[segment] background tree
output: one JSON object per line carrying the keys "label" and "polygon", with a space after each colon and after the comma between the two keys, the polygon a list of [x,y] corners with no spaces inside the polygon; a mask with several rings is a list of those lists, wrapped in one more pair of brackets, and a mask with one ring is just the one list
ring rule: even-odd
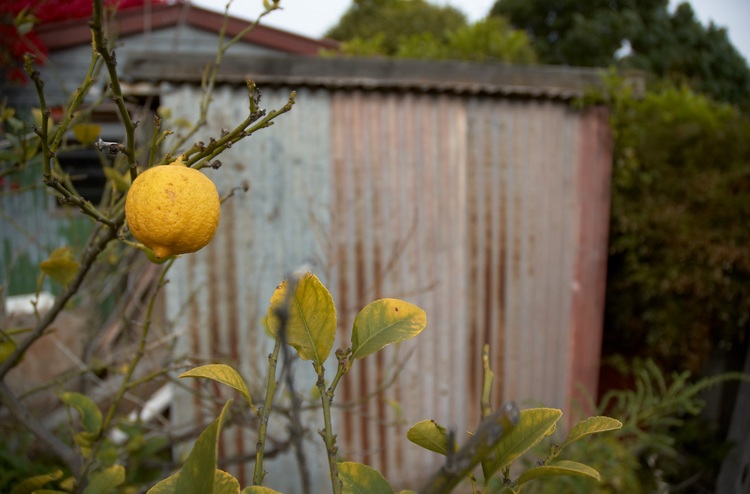
{"label": "background tree", "polygon": [[[544,0],[497,0],[490,12],[491,16],[506,16],[515,28],[524,29],[532,39],[533,45],[543,63],[585,66],[610,66],[643,69],[659,77],[689,83],[694,89],[706,93],[719,100],[742,105],[750,104],[750,72],[744,59],[729,41],[726,30],[709,24],[707,28],[697,21],[690,5],[683,2],[671,15],[668,9],[668,0],[560,0],[552,2]],[[617,52],[625,46],[625,53]]]}
{"label": "background tree", "polygon": [[342,41],[341,51],[346,55],[367,56],[389,56],[403,58],[469,60],[478,61],[497,61],[517,63],[533,63],[537,58],[525,31],[512,29],[507,20],[499,17],[484,19],[470,25],[462,13],[451,7],[439,7],[420,0],[355,0],[336,26],[329,31],[327,36]]}
{"label": "background tree", "polygon": [[384,55],[394,55],[398,50],[400,37],[427,34],[442,42],[446,41],[449,33],[467,25],[465,14],[452,7],[439,7],[422,0],[355,0],[337,25],[326,33],[327,37],[341,41],[380,39],[380,49]]}
{"label": "background tree", "polygon": [[604,349],[607,354],[622,353],[656,358],[667,369],[699,371],[714,347],[732,349],[742,357],[741,349],[750,329],[750,217],[750,145],[744,137],[750,133],[750,120],[735,108],[688,89],[667,86],[650,91],[641,98],[634,98],[618,78],[607,91],[615,142],[610,249],[605,320]]}
{"label": "background tree", "polygon": [[537,57],[528,37],[524,31],[511,29],[508,22],[503,18],[488,18],[448,33],[446,41],[441,41],[430,33],[424,33],[401,38],[396,56],[402,58],[448,59],[456,60],[485,61],[494,61],[524,64],[534,63]]}

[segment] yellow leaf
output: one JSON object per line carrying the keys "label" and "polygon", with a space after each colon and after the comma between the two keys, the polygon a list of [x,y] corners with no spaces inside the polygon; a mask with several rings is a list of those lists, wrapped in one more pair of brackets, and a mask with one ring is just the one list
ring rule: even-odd
{"label": "yellow leaf", "polygon": [[51,253],[47,260],[41,262],[39,266],[43,273],[61,285],[66,286],[74,279],[79,269],[79,263],[74,259],[69,247],[65,246],[56,249]]}
{"label": "yellow leaf", "polygon": [[101,126],[90,123],[80,123],[72,126],[72,131],[77,140],[84,145],[89,145],[96,141],[101,132]]}
{"label": "yellow leaf", "polygon": [[[287,293],[288,282],[281,283],[272,296],[266,321],[269,331],[276,336],[281,325],[278,312],[285,311],[288,316],[286,328],[285,342],[295,348],[303,360],[311,360],[317,365],[323,365],[331,351],[334,341],[336,329],[336,311],[333,299],[327,289],[313,273],[306,273],[298,282],[294,295],[288,298]],[[285,307],[288,301],[289,306]]]}
{"label": "yellow leaf", "polygon": [[351,336],[352,346],[352,359],[360,359],[378,351],[387,345],[400,342],[418,335],[427,326],[426,313],[420,308],[414,305],[398,299],[381,299],[369,304],[359,312],[355,318]]}

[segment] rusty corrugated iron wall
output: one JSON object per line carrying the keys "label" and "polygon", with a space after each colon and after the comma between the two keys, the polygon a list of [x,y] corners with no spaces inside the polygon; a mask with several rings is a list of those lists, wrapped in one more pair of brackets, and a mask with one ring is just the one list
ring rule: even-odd
{"label": "rusty corrugated iron wall", "polygon": [[[223,205],[220,231],[210,247],[179,260],[167,289],[168,312],[184,335],[177,351],[200,357],[238,362],[238,368],[261,389],[270,343],[259,323],[273,289],[289,270],[307,261],[331,291],[338,308],[339,346],[346,346],[354,316],[367,303],[379,297],[400,297],[423,307],[428,315],[428,328],[416,339],[357,362],[338,388],[336,423],[341,456],[373,465],[397,486],[413,486],[440,464],[440,458],[405,441],[406,430],[416,421],[431,418],[460,432],[473,429],[478,422],[482,375],[481,347],[488,342],[495,374],[494,405],[512,399],[526,406],[542,404],[570,410],[578,381],[594,394],[601,328],[609,202],[610,147],[605,116],[600,110],[573,110],[564,100],[549,98],[505,98],[492,95],[410,91],[369,91],[347,88],[300,89],[297,106],[271,129],[256,134],[222,157],[222,171],[208,172],[222,193],[249,181],[250,193],[237,195]],[[243,119],[246,96],[242,88],[225,87],[216,96],[208,136]],[[291,454],[269,463],[268,485],[288,493],[298,488]],[[195,425],[197,416],[207,423],[216,411],[201,411],[201,403],[183,392],[175,399],[175,423]],[[162,102],[187,119],[198,89],[185,85],[165,93]],[[222,444],[225,456],[243,455],[255,450],[252,432],[233,429]],[[305,441],[312,464],[324,462],[323,443],[314,433]],[[309,366],[298,362],[295,373],[303,394],[313,387],[314,376]],[[266,89],[263,102],[269,108],[284,104],[287,89]],[[327,469],[314,467],[316,489],[327,489]],[[306,424],[315,432],[323,423],[315,411],[306,414]],[[286,436],[285,422],[279,418],[271,424],[272,435]],[[251,461],[240,474],[247,483],[253,473]],[[326,365],[333,376],[335,360]]]}

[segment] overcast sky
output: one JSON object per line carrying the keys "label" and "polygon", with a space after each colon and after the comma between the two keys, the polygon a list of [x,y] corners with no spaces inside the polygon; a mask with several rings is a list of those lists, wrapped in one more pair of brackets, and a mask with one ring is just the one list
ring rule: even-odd
{"label": "overcast sky", "polygon": [[[265,24],[310,37],[320,37],[335,24],[351,4],[353,0],[281,0],[282,10],[274,12],[264,19]],[[689,0],[700,20],[705,24],[711,21],[720,26],[727,28],[731,40],[746,60],[750,61],[750,0]],[[465,13],[471,22],[487,15],[495,0],[430,0],[433,4],[444,5],[452,5]],[[262,0],[233,0],[230,12],[235,16],[250,19],[258,15],[262,10]],[[226,4],[226,0],[191,0],[194,4],[215,10],[223,11]],[[672,8],[681,1],[670,0]]]}

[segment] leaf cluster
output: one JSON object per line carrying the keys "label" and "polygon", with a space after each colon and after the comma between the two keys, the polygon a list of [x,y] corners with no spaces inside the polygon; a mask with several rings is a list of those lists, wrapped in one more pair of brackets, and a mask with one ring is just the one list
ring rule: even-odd
{"label": "leaf cluster", "polygon": [[[218,418],[203,431],[181,469],[149,490],[150,494],[194,493],[241,494],[276,492],[261,486],[266,472],[262,470],[265,429],[276,388],[276,362],[280,345],[291,345],[302,360],[311,361],[318,376],[317,385],[321,401],[324,426],[319,432],[325,444],[333,493],[394,493],[392,487],[381,474],[368,465],[340,460],[332,427],[330,409],[338,384],[354,363],[379,351],[387,345],[401,342],[420,334],[426,326],[426,315],[420,308],[401,300],[383,299],[370,303],[356,315],[351,334],[351,347],[334,352],[339,365],[336,374],[327,388],[324,365],[332,349],[336,330],[336,309],[330,293],[315,275],[307,273],[281,283],[272,295],[265,322],[270,334],[276,338],[276,345],[270,358],[268,385],[263,406],[256,406],[246,383],[236,370],[224,364],[209,364],[188,370],[179,377],[206,378],[226,385],[238,391],[261,421],[253,484],[240,492],[240,485],[232,476],[216,468],[219,433],[231,400],[225,406]],[[520,457],[554,432],[563,411],[547,408],[536,408],[519,411],[515,404],[509,403],[484,418],[476,430],[460,448],[453,432],[431,420],[420,421],[408,430],[406,439],[426,449],[446,457],[446,464],[432,475],[419,492],[426,494],[448,493],[467,477],[476,486],[473,470],[481,465],[484,478],[482,492],[520,492],[523,486],[535,479],[559,476],[578,476],[600,481],[599,473],[583,463],[558,458],[563,449],[590,435],[618,429],[623,425],[618,420],[601,416],[586,419],[573,427],[559,446],[553,446],[545,460],[521,473],[517,479],[510,479],[510,466]],[[485,379],[491,380],[493,375],[490,369],[485,367]]]}

